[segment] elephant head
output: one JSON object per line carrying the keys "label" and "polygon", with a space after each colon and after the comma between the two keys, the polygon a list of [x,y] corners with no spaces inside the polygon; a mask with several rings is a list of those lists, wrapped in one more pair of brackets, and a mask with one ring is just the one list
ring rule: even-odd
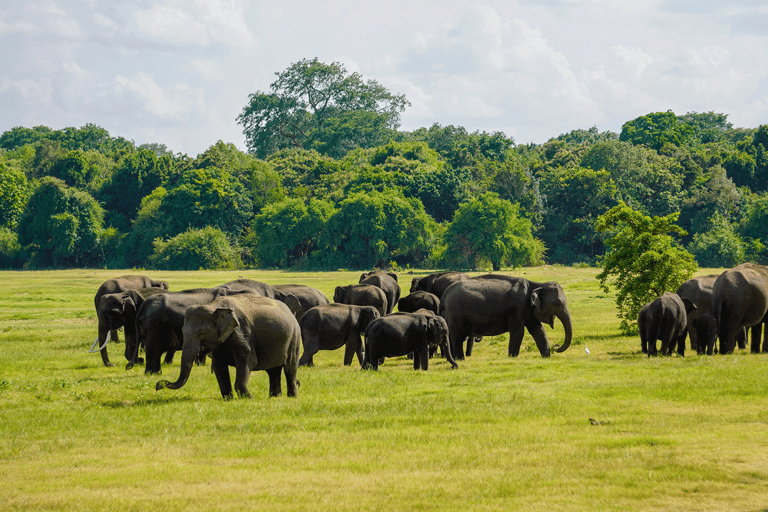
{"label": "elephant head", "polygon": [[159,381],[156,385],[156,389],[159,390],[166,387],[170,389],[178,389],[185,385],[188,379],[195,361],[201,352],[212,352],[220,345],[225,342],[240,324],[234,310],[230,308],[218,308],[208,305],[194,306],[187,309],[182,331],[184,339],[182,353],[180,374],[177,382]]}
{"label": "elephant head", "polygon": [[[451,364],[453,369],[459,368],[452,356],[449,339],[449,329],[446,320],[439,316],[432,314],[430,315],[425,315],[427,319],[426,325],[427,335],[427,339],[430,344],[440,347],[445,355],[447,361]],[[418,310],[430,312],[426,310]]]}
{"label": "elephant head", "polygon": [[346,295],[347,287],[343,286],[337,286],[335,289],[334,296],[333,298],[334,302],[343,304],[344,303],[344,299]]}
{"label": "elephant head", "polygon": [[109,329],[117,329],[122,327],[126,324],[126,319],[135,318],[136,312],[143,301],[142,296],[135,290],[129,290],[124,292],[112,294],[107,294],[101,297],[97,313],[100,324]]}
{"label": "elephant head", "polygon": [[361,333],[365,331],[370,323],[377,318],[381,316],[379,312],[375,307],[371,306],[361,306],[360,308],[358,320],[358,327]]}
{"label": "elephant head", "polygon": [[570,345],[572,337],[572,326],[570,314],[568,310],[566,298],[561,286],[555,282],[547,282],[531,291],[530,298],[531,304],[535,318],[554,329],[554,318],[557,317],[563,325],[565,332],[565,339],[563,345],[551,347],[558,353],[565,351]]}

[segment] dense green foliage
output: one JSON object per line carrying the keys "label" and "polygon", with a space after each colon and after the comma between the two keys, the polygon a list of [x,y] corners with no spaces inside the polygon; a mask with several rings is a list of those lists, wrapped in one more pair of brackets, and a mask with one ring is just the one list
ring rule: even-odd
{"label": "dense green foliage", "polygon": [[674,291],[698,269],[691,254],[675,244],[672,235],[683,236],[687,233],[674,223],[680,214],[675,213],[662,217],[651,217],[633,210],[624,203],[620,203],[598,218],[596,227],[599,232],[609,232],[612,236],[604,242],[610,249],[605,258],[602,272],[597,276],[603,289],[608,293],[610,284],[615,288],[617,309],[622,331],[628,334],[636,331],[638,314],[643,305],[662,295],[666,291]]}
{"label": "dense green foliage", "polygon": [[155,268],[168,270],[175,269],[185,270],[206,269],[232,269],[239,268],[242,264],[238,251],[231,246],[225,234],[220,229],[210,226],[199,229],[190,229],[166,241],[159,239],[155,241],[154,253],[149,260]]}
{"label": "dense green foliage", "polygon": [[[688,233],[679,240],[701,265],[728,266],[745,261],[768,263],[768,123],[755,128],[734,128],[725,114],[713,112],[653,112],[626,122],[620,134],[588,128],[559,135],[542,144],[518,145],[502,132],[469,132],[461,126],[435,124],[409,132],[399,130],[400,114],[408,104],[406,98],[344,69],[340,63],[325,64],[315,59],[296,62],[278,75],[269,92],[254,92],[238,119],[246,136],[248,152],[220,140],[196,157],[171,152],[161,143],[137,145],[90,123],[80,128],[17,127],[0,135],[0,226],[12,230],[22,247],[6,264],[26,267],[87,265],[117,267],[152,267],[155,249],[179,234],[211,226],[224,233],[245,266],[335,268],[425,264],[454,268],[494,267],[538,262],[599,265],[605,255],[605,236],[595,226],[596,219],[622,201],[632,209],[653,218],[679,213],[677,224]],[[33,193],[53,178],[70,197],[66,207],[47,204],[39,217],[29,206]],[[74,203],[100,206],[103,212],[86,221]],[[477,207],[490,197],[506,202],[511,208]],[[490,228],[486,210],[504,213]],[[26,210],[25,227],[35,218],[33,231],[23,232],[20,223]]]}

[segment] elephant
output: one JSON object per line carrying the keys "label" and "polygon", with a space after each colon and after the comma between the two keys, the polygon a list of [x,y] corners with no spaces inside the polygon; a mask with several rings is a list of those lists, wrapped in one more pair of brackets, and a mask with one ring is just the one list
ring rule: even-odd
{"label": "elephant", "polygon": [[411,293],[407,296],[401,298],[397,303],[399,312],[414,312],[420,309],[426,309],[432,311],[436,314],[439,312],[440,299],[435,295],[429,292],[423,291],[417,291]]}
{"label": "elephant", "polygon": [[[752,328],[751,350],[754,354],[760,352],[761,333],[762,325],[766,320],[766,313],[768,313],[768,267],[750,263],[744,263],[722,273],[713,284],[712,303],[713,314],[717,321],[718,335],[720,342],[720,354],[733,353],[739,332],[742,328]],[[768,337],[762,348],[763,352],[768,352]]]}
{"label": "elephant", "polygon": [[[299,319],[311,308],[320,305],[325,305],[331,303],[323,293],[316,289],[305,285],[293,284],[270,285],[263,282],[246,279],[239,279],[220,285],[235,290],[248,290],[266,297],[276,299],[286,303],[290,307],[297,319]],[[287,302],[286,301],[290,294],[299,301],[295,303],[293,299]]]}
{"label": "elephant", "polygon": [[[102,295],[97,308],[97,314],[100,325],[106,326],[108,339],[110,335],[109,330],[115,331],[120,328],[124,328],[126,341],[125,348],[125,356],[129,361],[132,356],[132,349],[136,342],[136,318],[138,310],[146,298],[161,293],[166,293],[165,289],[157,287],[153,288],[144,288],[137,290],[132,289],[121,292]],[[104,355],[107,347],[102,347]],[[109,366],[114,366],[111,362]]]}
{"label": "elephant", "polygon": [[691,349],[700,353],[698,346],[697,332],[693,325],[693,321],[705,312],[712,313],[712,289],[719,274],[713,274],[709,275],[696,277],[689,279],[680,285],[675,293],[682,299],[688,299],[696,305],[696,309],[687,315],[687,330],[690,340]]}
{"label": "elephant", "polygon": [[119,277],[107,280],[99,287],[94,298],[94,303],[99,321],[97,342],[93,345],[92,349],[98,345],[102,360],[104,365],[108,367],[114,366],[109,359],[106,344],[110,340],[117,342],[118,338],[117,327],[111,329],[108,324],[103,323],[99,315],[100,300],[103,295],[118,293],[129,290],[138,290],[148,288],[157,288],[163,290],[169,290],[168,282],[155,280],[147,276],[139,275],[125,275]]}
{"label": "elephant", "polygon": [[356,285],[340,286],[335,287],[334,302],[342,304],[366,306],[367,305],[374,306],[379,312],[381,316],[387,315],[388,308],[388,301],[385,292],[380,288],[376,286],[365,284],[360,284]]}
{"label": "elephant", "polygon": [[445,319],[427,310],[421,310],[411,313],[405,313],[399,312],[373,320],[365,331],[366,345],[363,368],[368,369],[378,370],[378,366],[385,357],[392,357],[403,356],[413,353],[413,370],[428,370],[430,345],[436,345],[443,348],[446,359],[451,365],[452,369],[459,368],[452,356],[448,333],[449,329]]}
{"label": "elephant", "polygon": [[641,340],[641,349],[643,353],[647,353],[649,357],[657,355],[656,341],[661,339],[661,355],[671,355],[677,346],[677,351],[680,356],[684,356],[685,344],[685,339],[687,335],[687,314],[698,309],[693,301],[687,298],[682,299],[675,293],[665,292],[662,296],[643,306],[639,312],[638,324]]}
{"label": "elephant", "polygon": [[411,294],[418,291],[425,291],[431,293],[440,298],[448,286],[458,281],[470,279],[470,276],[462,272],[448,271],[430,274],[422,278],[413,278],[410,290]]}
{"label": "elephant", "polygon": [[387,299],[387,309],[386,314],[390,314],[400,299],[401,290],[398,281],[397,273],[391,272],[387,272],[379,270],[367,272],[362,274],[358,284],[366,284],[376,286],[380,288],[385,292]]}
{"label": "elephant", "polygon": [[[474,278],[453,283],[444,291],[440,304],[440,313],[447,321],[449,327],[452,353],[456,359],[464,359],[463,342],[468,339],[466,356],[471,355],[473,337],[501,335],[506,332],[510,332],[508,352],[509,357],[518,357],[525,329],[533,336],[542,357],[549,357],[551,348],[559,353],[565,351],[570,345],[572,337],[572,325],[565,295],[561,286],[555,282],[538,283],[527,279],[499,274],[488,274]],[[550,347],[542,322],[548,324],[553,328],[555,316],[564,325],[565,339],[561,346]]]}
{"label": "elephant", "polygon": [[380,317],[379,310],[372,306],[363,306],[340,304],[328,304],[314,307],[305,313],[299,321],[301,329],[303,348],[303,353],[299,361],[300,366],[313,366],[313,356],[320,350],[335,350],[345,345],[344,366],[351,365],[353,356],[356,352],[359,364],[363,365],[363,348],[361,335],[372,321]]}
{"label": "elephant", "polygon": [[265,370],[269,377],[269,397],[282,395],[281,372],[285,374],[288,397],[296,397],[299,384],[297,375],[301,338],[299,325],[292,312],[283,302],[250,292],[235,295],[218,297],[208,304],[189,307],[184,314],[182,359],[179,378],[174,383],[162,380],[156,383],[156,389],[179,389],[187,382],[195,359],[202,353],[210,352],[212,356],[212,369],[216,376],[222,396],[226,400],[233,398],[229,366],[236,367],[235,390],[240,397],[251,398],[248,383],[251,371]]}
{"label": "elephant", "polygon": [[717,324],[717,320],[711,312],[705,312],[698,315],[691,323],[693,328],[696,332],[698,341],[698,353],[702,354],[706,352],[709,355],[713,355],[718,329]]}
{"label": "elephant", "polygon": [[[146,359],[145,374],[161,373],[161,355],[166,352],[165,363],[170,364],[176,351],[182,348],[184,315],[187,308],[192,306],[207,304],[221,296],[236,295],[250,292],[246,290],[234,290],[224,287],[200,288],[162,294],[148,297],[138,310],[136,320],[136,343],[130,348],[132,356],[125,369],[131,369],[137,360],[139,346],[144,345]],[[199,361],[204,363],[205,357],[204,353]]]}

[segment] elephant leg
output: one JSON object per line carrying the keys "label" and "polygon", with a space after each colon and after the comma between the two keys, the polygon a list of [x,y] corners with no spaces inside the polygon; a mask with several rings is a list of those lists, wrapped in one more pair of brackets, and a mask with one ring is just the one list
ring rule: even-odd
{"label": "elephant leg", "polygon": [[226,400],[232,399],[233,395],[231,380],[228,366],[226,363],[222,363],[219,358],[213,357],[211,364],[211,368],[217,379],[222,396]]}
{"label": "elephant leg", "polygon": [[[529,322],[527,329],[533,338],[542,357],[550,357],[550,348],[544,327],[540,322],[536,321],[537,322]],[[518,346],[518,352],[519,350],[519,344]]]}
{"label": "elephant leg", "polygon": [[282,396],[281,379],[282,368],[283,367],[279,366],[266,370],[268,374],[269,378],[269,396],[271,397]]}
{"label": "elephant leg", "polygon": [[[235,391],[239,397],[247,398],[251,398],[251,395],[248,389],[248,384],[251,371],[246,363],[243,362],[236,365],[235,382]],[[279,368],[278,370],[278,387],[279,385]],[[270,375],[270,388],[272,379]]]}
{"label": "elephant leg", "polygon": [[110,341],[119,342],[118,329],[112,329],[110,335]]}
{"label": "elephant leg", "polygon": [[515,325],[511,327],[510,326],[509,335],[508,356],[513,357],[518,357],[520,349],[524,335],[525,326],[521,325]]}
{"label": "elephant leg", "polygon": [[414,358],[418,357],[420,361],[420,368],[425,371],[429,370],[428,369],[429,363],[429,344],[425,343],[423,347],[416,347],[416,350],[414,352]]}
{"label": "elephant leg", "polygon": [[685,349],[685,341],[687,333],[684,329],[682,334],[677,338],[677,354],[684,357]]}
{"label": "elephant leg", "polygon": [[467,337],[466,346],[466,354],[467,356],[471,356],[472,354],[475,342],[475,338],[471,335]]}
{"label": "elephant leg", "polygon": [[[768,335],[766,334],[763,339],[762,350],[763,353],[768,353]],[[768,333],[768,324],[767,322],[765,325],[766,332]]]}
{"label": "elephant leg", "polygon": [[297,389],[300,384],[297,378],[296,372],[295,368],[292,368],[287,365],[283,367],[286,380],[287,390],[287,397],[297,397]]}
{"label": "elephant leg", "polygon": [[313,359],[314,354],[318,352],[314,348],[318,345],[315,343],[313,343],[308,340],[308,343],[305,343],[303,352],[300,358],[299,362],[299,366],[307,366],[312,367],[314,366]]}
{"label": "elephant leg", "polygon": [[173,359],[175,354],[175,350],[171,349],[169,349],[166,353],[164,360],[164,364],[169,365],[173,363]]}
{"label": "elephant leg", "polygon": [[687,329],[687,330],[690,341],[690,345],[691,351],[696,352],[698,352],[698,347],[696,330],[692,327],[691,327]]}
{"label": "elephant leg", "polygon": [[356,353],[359,363],[362,367],[364,364],[364,357],[363,344],[362,340],[358,334],[356,341]]}
{"label": "elephant leg", "polygon": [[350,366],[352,362],[353,357],[358,349],[358,342],[359,340],[356,335],[350,334],[347,338],[345,345],[344,366]]}
{"label": "elephant leg", "polygon": [[421,355],[418,350],[414,350],[411,354],[413,358],[413,369],[418,371],[421,367]]}
{"label": "elephant leg", "polygon": [[751,327],[751,353],[760,353],[760,347],[762,335],[762,330],[763,324],[759,323]]}
{"label": "elephant leg", "polygon": [[[737,342],[739,350],[740,349],[745,349],[746,347],[747,342],[748,330],[747,328],[741,328],[737,337]],[[754,332],[753,330],[753,334],[754,336]]]}

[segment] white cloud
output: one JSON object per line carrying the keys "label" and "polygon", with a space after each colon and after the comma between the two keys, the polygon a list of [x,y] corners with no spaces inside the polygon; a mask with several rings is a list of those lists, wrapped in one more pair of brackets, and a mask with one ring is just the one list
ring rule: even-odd
{"label": "white cloud", "polygon": [[131,77],[117,76],[112,88],[117,100],[122,100],[127,106],[137,108],[151,117],[164,122],[185,122],[194,117],[205,110],[204,94],[202,90],[193,88],[183,83],[178,83],[168,87],[160,87],[151,75],[141,72]]}

